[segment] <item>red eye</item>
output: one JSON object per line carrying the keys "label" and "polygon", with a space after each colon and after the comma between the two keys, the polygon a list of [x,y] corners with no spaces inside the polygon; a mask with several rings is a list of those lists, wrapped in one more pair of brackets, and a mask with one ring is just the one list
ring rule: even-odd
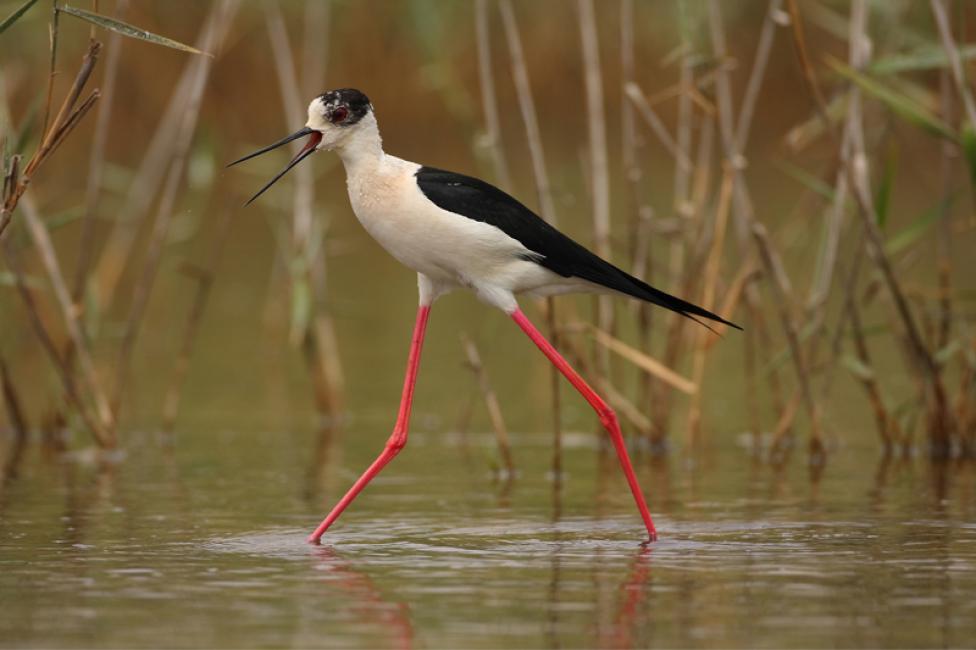
{"label": "red eye", "polygon": [[348,115],[348,110],[344,107],[338,107],[332,112],[331,117],[331,123],[338,123],[344,121]]}

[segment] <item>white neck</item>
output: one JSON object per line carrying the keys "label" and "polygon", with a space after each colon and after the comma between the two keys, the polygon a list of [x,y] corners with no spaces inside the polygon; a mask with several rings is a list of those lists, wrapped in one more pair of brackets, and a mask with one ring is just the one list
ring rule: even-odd
{"label": "white neck", "polygon": [[370,168],[374,168],[382,161],[384,154],[382,147],[382,142],[375,117],[372,112],[368,112],[354,128],[354,131],[337,144],[336,151],[340,157],[348,174],[352,174]]}

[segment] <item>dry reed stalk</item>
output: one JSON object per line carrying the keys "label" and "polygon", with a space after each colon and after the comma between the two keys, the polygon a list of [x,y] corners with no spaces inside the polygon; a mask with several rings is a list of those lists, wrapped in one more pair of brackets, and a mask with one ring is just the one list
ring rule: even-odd
{"label": "dry reed stalk", "polygon": [[[870,356],[860,319],[856,293],[863,257],[855,256],[849,273],[844,279],[844,291],[841,302],[842,306],[838,321],[834,328],[834,334],[831,347],[832,358],[827,362],[828,374],[823,383],[821,400],[826,402],[832,379],[831,371],[840,357],[843,337],[847,320],[851,319],[851,326],[860,372],[854,373],[856,378],[860,380],[868,395],[882,442],[887,448],[895,444],[904,442],[904,436],[901,432],[897,420],[890,415],[886,409],[881,388],[871,364]],[[859,250],[863,245],[863,241],[858,240],[851,250]],[[811,355],[815,354],[815,347],[811,345]]]}
{"label": "dry reed stalk", "polygon": [[[342,413],[345,407],[345,380],[340,347],[332,310],[327,303],[327,261],[325,244],[320,242],[317,254],[313,254],[311,243],[307,254],[312,258],[310,274],[310,280],[316,308],[309,337],[314,344],[315,362],[321,369],[314,372],[314,376],[323,378],[318,383],[319,411],[335,417]],[[314,94],[326,76],[328,39],[323,36],[330,33],[332,4],[313,0],[306,0],[306,21],[303,45],[303,79],[306,95]],[[327,228],[309,241],[325,242]],[[309,184],[314,190],[314,179],[309,179]]]}
{"label": "dry reed stalk", "polygon": [[773,431],[772,440],[768,456],[770,462],[775,465],[782,465],[788,457],[788,453],[792,445],[792,426],[799,408],[801,397],[799,389],[794,389],[793,393],[780,412],[780,416]]}
{"label": "dry reed stalk", "polygon": [[[122,36],[114,32],[109,35],[106,51],[106,59],[102,87],[102,97],[97,115],[94,134],[89,156],[84,208],[81,224],[81,233],[78,248],[79,249],[71,295],[75,312],[83,314],[84,296],[94,255],[96,215],[103,177],[105,151],[112,114],[114,97],[122,44]],[[128,5],[128,0],[120,0],[117,7],[117,15],[125,10]],[[72,363],[73,349],[69,349],[65,354],[69,367]],[[95,25],[91,25],[94,34]]]}
{"label": "dry reed stalk", "polygon": [[[634,0],[620,0],[620,64],[622,76],[620,105],[622,166],[628,191],[626,196],[630,215],[629,230],[631,234],[630,254],[632,265],[631,274],[649,283],[653,282],[653,266],[651,262],[651,229],[654,212],[642,190],[641,183],[644,174],[639,149],[643,141],[638,138],[634,106],[628,98],[628,88],[636,85],[634,17]],[[652,349],[652,331],[654,319],[654,311],[649,304],[636,301],[629,304],[637,322],[639,353],[649,355]],[[657,412],[656,396],[658,392],[653,388],[654,374],[645,369],[641,372],[636,394],[638,402],[647,399],[650,412]],[[645,430],[649,439],[652,430],[649,425]]]}
{"label": "dry reed stalk", "polygon": [[[940,351],[949,344],[952,332],[953,309],[952,302],[952,260],[951,255],[952,223],[946,214],[939,222],[936,237],[936,245],[937,269],[940,295],[939,302],[939,325],[935,348]],[[948,140],[943,140],[941,144],[941,176],[943,180],[943,204],[948,211],[953,190],[952,181],[954,163],[957,153],[956,145]],[[940,74],[940,105],[943,120],[949,125],[954,122],[953,97],[952,90],[947,73],[944,69]]]}
{"label": "dry reed stalk", "polygon": [[[747,254],[750,227],[757,221],[743,173],[747,161],[743,153],[747,146],[755,107],[769,61],[776,24],[782,20],[780,0],[770,0],[739,113],[739,120],[735,121],[732,109],[731,87],[727,70],[722,67],[716,70],[716,92],[720,126],[727,159],[735,171],[733,190],[733,210],[740,253]],[[760,304],[760,299],[757,287],[748,282],[744,288],[747,329],[756,329],[760,353],[765,357],[771,348]],[[718,3],[713,0],[709,6],[710,31],[714,54],[720,61],[728,56]],[[767,376],[775,404],[781,412],[780,388],[776,373]],[[758,412],[758,392],[750,391],[746,395],[752,412]],[[745,385],[758,386],[758,377],[747,375]],[[746,373],[755,372],[757,364],[746,364]],[[725,317],[731,317],[731,311]]]}
{"label": "dry reed stalk", "polygon": [[856,353],[859,361],[866,371],[857,375],[868,396],[885,453],[891,453],[894,442],[901,438],[896,421],[890,417],[884,404],[871,362],[870,356],[864,335],[858,308],[856,301],[852,300],[847,304]]}
{"label": "dry reed stalk", "polygon": [[629,101],[638,111],[652,132],[676,162],[676,167],[686,173],[692,170],[693,166],[687,153],[673,138],[660,118],[650,105],[640,87],[636,83],[630,82],[624,86],[626,96]]}
{"label": "dry reed stalk", "polygon": [[[681,47],[684,51],[681,59],[679,85],[681,91],[678,96],[678,110],[675,142],[677,150],[687,152],[691,151],[694,116],[691,94],[694,87],[694,63],[686,29],[681,29]],[[689,193],[693,168],[682,164],[675,157],[673,189],[673,212],[680,217],[690,219],[694,217],[689,200]],[[682,245],[680,239],[675,239],[671,246],[671,256],[670,273],[673,278],[682,277],[681,258]]]}
{"label": "dry reed stalk", "polygon": [[739,110],[739,116],[734,133],[735,143],[737,150],[744,151],[747,144],[754,115],[754,111],[765,75],[773,45],[776,27],[781,20],[782,6],[782,0],[770,0],[760,33],[754,61]]}
{"label": "dry reed stalk", "polygon": [[638,153],[638,142],[633,108],[626,99],[626,89],[629,84],[635,83],[633,0],[620,0],[620,66],[622,77],[622,90],[620,119],[621,129],[620,147],[624,179],[628,189],[627,200],[627,211],[630,215],[630,225],[629,229],[632,234],[633,244],[630,253],[636,271],[645,279],[643,271],[649,269],[649,265],[646,261],[638,265],[636,260],[640,256],[647,257],[647,246],[642,244],[638,235],[643,224],[641,218],[643,202],[641,198],[640,182],[643,174]]}
{"label": "dry reed stalk", "polygon": [[[722,142],[729,164],[735,169],[741,169],[745,163],[741,156],[735,131],[735,123],[732,105],[732,93],[729,72],[726,66],[720,65],[716,71],[715,89],[718,112],[718,120]],[[708,6],[710,33],[714,59],[721,62],[728,59],[728,54],[719,0],[709,0]]]}
{"label": "dry reed stalk", "polygon": [[[928,403],[929,431],[932,454],[937,457],[947,457],[951,452],[951,415],[939,367],[923,340],[900,283],[888,258],[871,201],[870,187],[866,183],[867,158],[863,146],[864,139],[862,133],[856,141],[858,148],[853,164],[844,165],[851,177],[853,192],[866,235],[868,255],[878,268],[904,329],[912,366],[924,377],[926,385],[926,399]],[[855,0],[856,5],[864,0]]]}
{"label": "dry reed stalk", "polygon": [[949,61],[949,67],[958,93],[962,100],[966,116],[972,128],[976,131],[976,101],[971,90],[966,81],[961,54],[953,36],[948,14],[945,5],[945,0],[929,0],[939,32],[940,38]]}
{"label": "dry reed stalk", "polygon": [[770,246],[765,227],[759,223],[754,223],[753,232],[767,276],[773,289],[773,294],[789,345],[802,397],[811,421],[811,434],[810,441],[811,463],[816,463],[821,460],[825,450],[822,437],[819,406],[814,399],[809,380],[809,372],[789,306],[792,301],[792,293],[782,264]]}
{"label": "dry reed stalk", "polygon": [[87,340],[82,330],[55,250],[46,226],[38,213],[31,196],[25,194],[22,204],[22,210],[29,233],[39,254],[63,317],[67,331],[81,366],[82,376],[95,405],[97,413],[102,429],[109,434],[107,441],[110,447],[115,446],[114,420],[107,397],[94,365]]}
{"label": "dry reed stalk", "polygon": [[[132,355],[154,284],[171,223],[177,198],[193,139],[207,80],[214,61],[213,57],[198,57],[196,61],[196,66],[189,89],[187,105],[183,106],[182,119],[175,137],[172,159],[161,196],[146,255],[138,281],[134,289],[123,336],[119,347],[115,389],[112,405],[113,414],[117,418],[125,392],[129,386]],[[202,29],[202,51],[216,52],[231,28],[238,4],[235,0],[222,0],[213,7]]]}
{"label": "dry reed stalk", "polygon": [[179,408],[183,388],[193,352],[194,346],[202,319],[216,275],[216,271],[230,231],[232,211],[223,209],[218,224],[214,244],[204,267],[189,267],[185,269],[188,276],[196,280],[197,286],[184,329],[183,336],[168,388],[165,393],[162,412],[162,430],[167,433],[172,433]]}
{"label": "dry reed stalk", "polygon": [[32,327],[60,379],[68,401],[72,404],[99,446],[103,448],[111,447],[112,437],[110,432],[104,430],[98,420],[90,414],[72,375],[59,355],[58,349],[44,323],[34,297],[27,285],[19,254],[13,247],[9,240],[1,240],[0,245],[0,253],[14,277],[16,288],[25,306]]}
{"label": "dry reed stalk", "polygon": [[49,27],[50,61],[44,115],[41,131],[43,133],[47,133],[50,116],[51,104],[53,100],[54,84],[56,73],[56,66],[57,50],[59,30],[59,11],[57,5],[57,0],[52,0],[52,15]]}
{"label": "dry reed stalk", "polygon": [[328,61],[328,47],[330,40],[327,36],[331,30],[331,19],[332,3],[315,0],[306,0],[305,6],[302,67],[302,86],[303,96],[312,96],[321,90]]}
{"label": "dry reed stalk", "polygon": [[[611,240],[609,170],[603,85],[593,0],[578,0],[577,5],[582,49],[587,115],[588,142],[592,192],[592,211],[595,253],[606,259],[611,257]],[[608,298],[601,298],[600,303],[598,326],[605,331],[612,332],[612,308]]]}
{"label": "dry reed stalk", "polygon": [[494,430],[503,467],[503,473],[507,479],[515,476],[515,468],[507,428],[504,421],[499,401],[481,361],[480,355],[475,344],[466,334],[462,333],[460,338],[467,360],[467,364],[474,374],[477,381]]}
{"label": "dry reed stalk", "polygon": [[693,381],[686,378],[644,352],[630,346],[618,339],[594,326],[587,326],[588,330],[600,345],[627,360],[633,365],[685,394],[692,395],[698,392],[698,387]]}
{"label": "dry reed stalk", "polygon": [[[539,206],[540,216],[554,227],[558,222],[546,168],[543,146],[528,71],[515,14],[510,0],[500,0],[499,7],[509,54],[512,77],[518,99],[521,117],[525,130]],[[554,450],[553,471],[558,478],[561,471],[561,422],[562,418],[560,393],[561,375],[554,365],[550,370],[550,382],[552,393]],[[555,301],[550,297],[544,301],[548,329],[552,344],[557,347],[560,343],[555,318]]]}
{"label": "dry reed stalk", "polygon": [[[553,445],[551,471],[555,482],[560,483],[562,474],[562,425],[561,382],[563,378],[560,372],[553,367],[549,369],[550,385],[550,402],[553,416],[552,423]],[[561,343],[561,336],[559,332],[555,300],[551,297],[542,302],[545,314],[546,324],[553,345],[558,347]]]}
{"label": "dry reed stalk", "polygon": [[744,333],[743,341],[744,345],[744,367],[745,381],[743,385],[745,392],[745,402],[747,406],[751,448],[754,457],[758,457],[760,453],[762,426],[762,419],[758,399],[758,387],[756,361],[756,335],[753,329],[747,328]]}
{"label": "dry reed stalk", "polygon": [[[338,346],[331,311],[325,306],[326,290],[326,268],[323,247],[323,232],[316,228],[314,210],[314,179],[312,167],[301,166],[295,170],[295,187],[290,250],[287,257],[291,271],[290,281],[294,300],[299,300],[299,294],[311,292],[315,309],[301,322],[292,320],[290,334],[292,344],[302,343],[307,367],[310,374],[317,406],[321,414],[331,417],[337,416],[344,404],[343,386],[344,382]],[[271,43],[283,106],[283,115],[302,115],[302,98],[288,34],[280,9],[275,5],[266,5],[268,35]],[[306,85],[311,85],[314,79],[324,77],[323,61],[315,60],[317,47],[305,50],[304,70],[306,74]],[[328,14],[318,13],[318,30],[326,30],[328,23]],[[323,40],[323,33],[316,32],[313,39]],[[301,145],[296,143],[293,150]]]}
{"label": "dry reed stalk", "polygon": [[976,336],[972,336],[968,352],[963,353],[963,366],[960,376],[960,387],[958,393],[956,408],[956,415],[962,439],[963,451],[970,457],[976,456],[976,405],[973,404],[976,400]]}
{"label": "dry reed stalk", "polygon": [[539,204],[540,216],[552,225],[557,225],[557,218],[552,197],[551,187],[547,173],[541,136],[525,58],[518,27],[511,0],[500,0],[499,5],[509,52],[513,81],[525,130]]}
{"label": "dry reed stalk", "polygon": [[[686,213],[689,218],[702,214],[707,200],[713,161],[715,131],[714,117],[705,115],[702,120],[693,174],[688,180],[689,184],[687,189],[690,193]],[[697,268],[697,257],[704,254],[704,247],[696,252],[693,245],[704,243],[704,237],[698,236],[680,246],[672,246],[672,271],[677,270],[676,278],[683,278],[678,295],[692,295],[696,289],[699,274],[684,271],[685,267],[690,269]],[[658,408],[653,417],[652,444],[660,447],[668,431],[672,403],[669,387],[659,382],[655,382],[657,396],[652,401]],[[676,367],[684,351],[685,336],[687,320],[672,312],[666,336],[664,364],[671,368]],[[691,246],[692,260],[686,263],[687,250]],[[700,221],[698,231],[703,232],[704,226]]]}
{"label": "dry reed stalk", "polygon": [[10,170],[4,182],[6,189],[0,209],[0,238],[11,221],[13,212],[38,169],[53,153],[92,107],[99,97],[99,90],[94,90],[85,101],[76,106],[79,98],[96,65],[101,44],[91,40],[74,81],[61,106],[57,117],[43,133],[39,146],[20,172],[18,157],[14,158],[16,166]]}
{"label": "dry reed stalk", "polygon": [[[648,417],[619,391],[604,377],[595,372],[582,345],[572,337],[566,336],[563,340],[567,355],[572,361],[573,365],[586,382],[602,394],[610,406],[643,436],[647,437],[651,436],[653,424]],[[593,326],[575,322],[570,329],[586,329]]]}
{"label": "dry reed stalk", "polygon": [[[186,118],[185,110],[190,98],[203,59],[208,57],[193,57],[186,65],[170,97],[163,115],[153,132],[153,136],[145,150],[142,160],[131,182],[124,202],[113,222],[100,254],[93,275],[92,294],[100,308],[107,309],[114,301],[119,283],[125,269],[129,266],[137,248],[135,244],[141,227],[170,167],[179,137],[179,133]],[[199,49],[203,48],[207,30],[202,30],[194,45]]]}
{"label": "dry reed stalk", "polygon": [[[806,352],[811,366],[815,365],[820,343],[825,334],[824,327],[827,302],[839,262],[838,254],[846,213],[850,184],[846,167],[856,158],[863,155],[863,139],[859,138],[863,121],[862,95],[859,87],[852,87],[848,93],[845,104],[847,111],[843,133],[836,156],[837,168],[832,199],[805,308],[808,320],[815,325],[815,334],[811,336]],[[866,37],[867,15],[863,4],[854,4],[851,8],[851,16],[848,22],[848,63],[852,69],[863,70],[868,63],[869,51]],[[841,336],[846,320],[851,313],[855,287],[859,275],[860,259],[856,259],[844,289],[843,303],[845,307],[842,311],[831,351],[832,357],[828,364],[828,377],[823,381],[821,397],[825,400],[831,383],[831,370],[841,355]],[[866,168],[861,167],[861,182],[868,184]],[[883,403],[880,399],[875,403],[883,409]],[[887,425],[881,435],[888,436]]]}
{"label": "dry reed stalk", "polygon": [[0,356],[0,388],[9,422],[18,441],[22,442],[26,440],[29,428],[16,387],[10,376],[7,364],[4,358]]}
{"label": "dry reed stalk", "polygon": [[833,129],[827,108],[827,103],[823,95],[807,49],[803,20],[796,0],[786,0],[792,29],[794,48],[798,57],[806,85],[814,99],[815,106],[827,131],[832,133]]}
{"label": "dry reed stalk", "polygon": [[[726,166],[723,174],[711,237],[711,244],[702,273],[703,281],[701,304],[704,309],[710,310],[715,299],[725,241],[725,236],[731,204],[735,171],[730,166]],[[710,333],[704,326],[698,333],[693,359],[692,382],[700,388],[696,393],[692,394],[687,418],[686,439],[689,448],[696,448],[700,442],[702,386]]]}
{"label": "dry reed stalk", "polygon": [[[883,284],[888,292],[904,332],[904,344],[910,365],[923,379],[925,388],[931,456],[939,458],[947,457],[951,451],[951,415],[945,390],[938,366],[924,341],[899,281],[888,258],[870,199],[869,189],[859,182],[857,164],[843,166],[854,189],[852,194],[863,225],[866,238],[868,256],[879,270]],[[794,41],[811,95],[815,98],[818,109],[834,142],[838,140],[829,119],[825,102],[807,52],[801,17],[795,0],[788,0],[794,28]],[[866,157],[860,159],[866,166]],[[867,4],[862,11],[867,11]]]}
{"label": "dry reed stalk", "polygon": [[[725,293],[725,299],[715,312],[726,320],[730,320],[743,300],[748,287],[761,276],[761,271],[756,267],[754,258],[750,256],[737,272]],[[729,326],[719,323],[709,327],[713,330],[708,334],[705,346],[705,350],[710,350],[712,346],[720,340],[722,335],[728,330]]]}
{"label": "dry reed stalk", "polygon": [[487,0],[477,0],[475,10],[475,21],[478,63],[479,81],[485,124],[485,130],[479,144],[489,151],[495,176],[501,188],[506,191],[512,191],[510,175],[502,146],[500,121],[498,112],[492,64],[488,6]]}

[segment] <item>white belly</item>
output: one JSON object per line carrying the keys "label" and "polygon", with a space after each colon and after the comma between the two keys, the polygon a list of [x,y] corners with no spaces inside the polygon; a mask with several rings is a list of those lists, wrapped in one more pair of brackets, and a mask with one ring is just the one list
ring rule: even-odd
{"label": "white belly", "polygon": [[427,199],[417,185],[415,177],[419,165],[386,155],[379,168],[366,173],[348,169],[347,182],[351,204],[357,217],[369,233],[394,257],[404,265],[441,284],[471,287],[481,293],[497,290],[512,293],[527,291],[539,292],[544,287],[557,291],[570,289],[561,285],[576,284],[524,258],[528,251],[523,245],[494,226],[443,210]]}

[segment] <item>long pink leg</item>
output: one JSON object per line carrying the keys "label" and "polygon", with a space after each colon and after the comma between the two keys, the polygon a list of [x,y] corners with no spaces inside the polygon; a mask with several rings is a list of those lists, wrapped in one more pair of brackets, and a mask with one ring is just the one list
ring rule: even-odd
{"label": "long pink leg", "polygon": [[421,305],[418,310],[416,322],[411,344],[399,411],[393,432],[380,455],[353,485],[322,522],[310,536],[308,542],[318,544],[320,538],[345,509],[366,486],[403,448],[407,443],[409,419],[424,337],[431,305]]}
{"label": "long pink leg", "polygon": [[594,392],[550,343],[534,326],[519,308],[511,314],[513,319],[538,347],[581,394],[594,409],[599,417],[600,421],[609,434],[640,513],[648,532],[651,541],[657,540],[657,534],[644,497],[636,477],[626,448],[615,412],[611,409],[601,397]]}

